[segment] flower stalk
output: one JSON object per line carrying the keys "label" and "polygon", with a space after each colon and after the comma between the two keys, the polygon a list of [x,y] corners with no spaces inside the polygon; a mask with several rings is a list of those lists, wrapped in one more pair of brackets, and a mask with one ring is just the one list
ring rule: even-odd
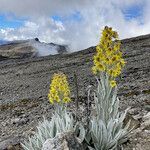
{"label": "flower stalk", "polygon": [[118,111],[119,107],[119,100],[117,96],[117,84],[116,79],[121,73],[123,67],[124,67],[125,63],[124,59],[122,57],[122,52],[120,51],[120,47],[121,43],[118,38],[118,34],[117,32],[112,30],[112,28],[106,26],[102,32],[102,36],[99,43],[96,48],[96,53],[94,56],[93,60],[94,66],[91,68],[95,76],[96,74],[97,84],[97,88],[95,92],[94,93],[94,98],[95,104],[96,116],[91,116],[91,120],[90,129],[89,133],[91,134],[92,143],[94,144],[94,147],[91,147],[97,150],[111,150],[109,149],[117,150],[118,146],[124,142],[127,138],[128,132],[127,130],[129,125],[128,123],[127,126],[123,128],[123,121],[126,115],[127,111],[126,109],[125,113],[121,113]]}

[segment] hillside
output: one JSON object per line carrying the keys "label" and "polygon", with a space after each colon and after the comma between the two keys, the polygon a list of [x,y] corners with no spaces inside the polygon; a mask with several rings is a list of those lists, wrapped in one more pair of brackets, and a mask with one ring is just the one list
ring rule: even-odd
{"label": "hillside", "polygon": [[[74,97],[73,91],[75,91],[74,77],[74,73],[76,73],[78,78],[79,92],[80,97],[81,100],[86,99],[86,94],[85,90],[89,84],[94,85],[95,82],[94,77],[91,72],[92,62],[92,58],[95,51],[95,47],[91,47],[81,51],[68,54],[40,57],[30,58],[15,60],[6,60],[0,62],[0,102],[1,108],[0,119],[2,122],[0,133],[0,141],[10,136],[15,135],[19,135],[21,136],[27,135],[30,129],[32,131],[39,119],[41,119],[43,115],[48,116],[51,114],[51,107],[48,102],[47,98],[47,94],[49,89],[49,85],[52,74],[58,71],[62,71],[68,75],[69,80],[72,90],[72,97]],[[118,94],[121,101],[121,110],[129,106],[133,108],[137,108],[138,112],[142,113],[147,105],[150,105],[150,35],[146,35],[138,37],[122,40],[122,49],[124,57],[127,62],[126,66],[119,80],[119,89]],[[14,123],[16,118],[22,118],[25,120],[20,124]]]}
{"label": "hillside", "polygon": [[[53,73],[60,70],[66,73],[69,77],[70,82],[73,87],[73,80],[74,72],[76,72],[79,79],[79,87],[81,95],[83,95],[84,91],[89,84],[92,80],[93,76],[91,73],[92,59],[93,54],[95,51],[95,47],[92,47],[85,50],[69,54],[61,55],[57,55],[37,58],[33,58],[17,60],[4,61],[0,63],[0,70],[1,68],[0,77],[0,88],[1,94],[0,98],[2,102],[16,100],[20,99],[37,98],[42,96],[46,96],[48,91],[50,78]],[[142,94],[150,89],[148,81],[150,77],[150,58],[149,60],[150,54],[150,35],[146,35],[148,36],[143,36],[135,38],[127,39],[122,41],[122,50],[124,54],[124,58],[127,60],[127,64],[122,75],[122,79],[120,80],[120,84],[119,88],[120,90],[119,94],[122,95],[131,93],[138,96]]]}
{"label": "hillside", "polygon": [[40,42],[38,38],[34,38],[36,39],[22,40],[12,41],[5,43],[2,44],[2,46],[0,42],[0,61],[8,59],[17,59],[30,58],[44,56],[49,55],[60,54],[67,53],[68,49],[67,45],[60,45],[53,43],[48,43]]}

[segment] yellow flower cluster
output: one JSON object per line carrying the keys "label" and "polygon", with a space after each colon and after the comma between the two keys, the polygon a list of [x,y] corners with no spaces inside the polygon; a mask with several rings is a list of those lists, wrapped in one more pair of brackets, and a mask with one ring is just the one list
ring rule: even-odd
{"label": "yellow flower cluster", "polygon": [[101,71],[104,72],[104,71],[109,75],[110,79],[110,84],[112,87],[116,86],[116,83],[115,78],[121,74],[122,67],[125,65],[125,62],[123,58],[122,57],[122,52],[120,51],[120,47],[121,43],[118,39],[118,34],[115,30],[114,32],[111,27],[107,27],[107,25],[102,32],[102,36],[99,43],[96,48],[96,53],[94,56],[94,65],[92,68],[93,73],[96,74]]}
{"label": "yellow flower cluster", "polygon": [[50,90],[48,96],[50,103],[54,104],[54,102],[59,103],[67,103],[71,101],[70,96],[70,91],[69,86],[68,84],[66,75],[62,73],[57,73],[56,75],[56,72],[53,76],[52,81],[50,85]]}

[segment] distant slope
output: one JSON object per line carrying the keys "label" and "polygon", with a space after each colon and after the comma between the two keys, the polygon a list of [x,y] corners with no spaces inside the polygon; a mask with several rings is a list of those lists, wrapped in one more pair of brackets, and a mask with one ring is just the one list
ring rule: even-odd
{"label": "distant slope", "polygon": [[34,39],[25,40],[13,41],[8,43],[8,42],[1,41],[2,44],[3,42],[3,45],[0,45],[0,60],[5,60],[2,58],[9,59],[14,59],[31,58],[35,57],[51,55],[67,53],[68,51],[68,47],[65,45],[60,45],[52,43],[48,43],[40,42],[38,38],[36,38]]}
{"label": "distant slope", "polygon": [[[71,89],[75,92],[74,83],[74,72],[76,72],[78,77],[79,95],[85,95],[85,90],[89,84],[93,84],[94,78],[91,72],[92,63],[93,55],[95,51],[95,47],[92,47],[85,50],[63,55],[57,55],[37,58],[16,60],[6,61],[0,63],[0,92],[1,90],[0,101],[2,102],[6,101],[10,101],[22,99],[29,99],[33,98],[34,99],[45,96],[46,98],[49,88],[49,83],[50,79],[54,73],[58,71],[62,71],[68,75],[69,81],[71,85]],[[122,74],[119,86],[119,95],[123,96],[124,103],[126,103],[131,106],[137,104],[143,105],[150,97],[150,39],[150,35],[145,35],[147,36],[142,36],[134,38],[122,40],[122,49],[124,57],[127,62]]]}

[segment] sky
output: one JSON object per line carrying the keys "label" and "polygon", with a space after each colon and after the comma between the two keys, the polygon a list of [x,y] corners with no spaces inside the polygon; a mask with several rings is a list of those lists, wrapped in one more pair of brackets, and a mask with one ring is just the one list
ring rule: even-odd
{"label": "sky", "polygon": [[128,38],[141,35],[148,34],[150,33],[150,0],[0,0],[0,40],[9,40],[7,41],[29,39],[37,37],[40,41],[47,42],[53,42],[59,44],[66,44],[70,46],[72,50],[76,51],[87,48],[91,46],[95,46],[98,42],[101,35],[101,32],[105,25],[110,26],[119,33],[120,39]]}

